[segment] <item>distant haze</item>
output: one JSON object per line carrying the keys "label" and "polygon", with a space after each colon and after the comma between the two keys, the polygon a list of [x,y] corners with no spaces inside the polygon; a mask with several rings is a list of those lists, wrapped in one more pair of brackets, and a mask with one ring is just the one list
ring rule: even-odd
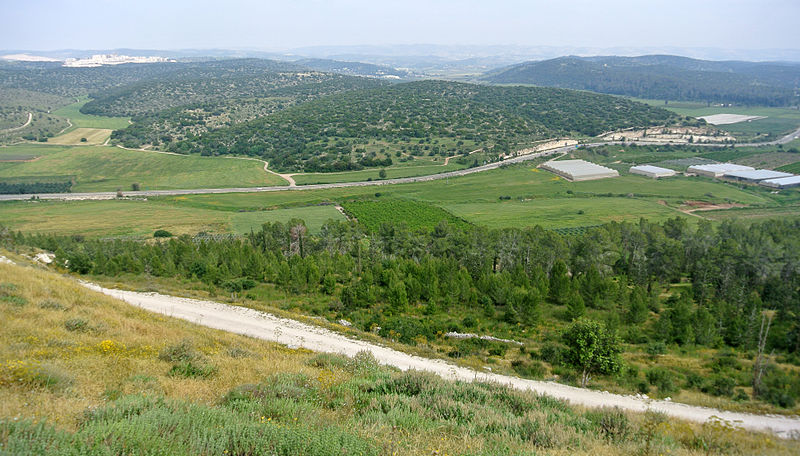
{"label": "distant haze", "polygon": [[[616,50],[623,54],[694,49],[718,49],[720,58],[740,58],[723,50],[772,50],[762,59],[755,53],[753,60],[794,59],[800,46],[800,0],[669,0],[578,0],[574,1],[472,0],[300,0],[289,1],[197,0],[123,2],[90,0],[30,0],[26,2],[3,2],[3,25],[0,29],[0,48],[7,50],[105,49],[124,48],[155,49],[245,49],[283,52],[312,47],[307,54],[325,54],[319,46],[362,45],[407,45],[421,43],[444,45],[492,45],[542,46],[567,49]],[[714,58],[707,52],[697,57]]]}

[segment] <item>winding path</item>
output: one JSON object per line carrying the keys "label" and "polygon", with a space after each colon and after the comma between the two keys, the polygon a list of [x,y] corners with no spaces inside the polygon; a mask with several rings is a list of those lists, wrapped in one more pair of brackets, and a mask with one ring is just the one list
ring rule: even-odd
{"label": "winding path", "polygon": [[800,419],[793,417],[732,412],[665,401],[648,400],[640,397],[620,395],[573,387],[553,382],[537,381],[478,371],[454,365],[439,359],[430,359],[408,354],[380,345],[350,338],[330,330],[247,308],[208,301],[177,297],[155,293],[145,293],[104,288],[93,283],[81,282],[85,287],[150,311],[185,320],[200,325],[314,351],[336,353],[352,356],[363,350],[370,351],[381,364],[394,366],[403,370],[411,369],[428,371],[450,380],[494,382],[522,390],[530,390],[587,407],[616,407],[635,412],[650,410],[660,411],[673,417],[703,423],[714,416],[729,421],[742,428],[755,431],[767,431],[786,438],[800,434]]}
{"label": "winding path", "polygon": [[33,118],[32,112],[28,112],[28,118],[26,122],[23,125],[3,130],[0,130],[0,132],[5,133],[20,130],[28,126],[32,121],[32,116]]}

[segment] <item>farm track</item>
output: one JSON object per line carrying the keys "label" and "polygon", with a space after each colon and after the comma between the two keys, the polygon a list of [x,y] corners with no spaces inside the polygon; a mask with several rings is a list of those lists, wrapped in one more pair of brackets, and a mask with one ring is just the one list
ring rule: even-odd
{"label": "farm track", "polygon": [[703,423],[714,417],[729,421],[744,429],[770,432],[786,439],[800,434],[800,418],[775,415],[760,415],[726,411],[665,401],[650,400],[641,397],[627,396],[579,388],[552,382],[538,381],[474,370],[452,364],[440,359],[431,359],[409,354],[380,345],[356,339],[319,327],[248,308],[209,301],[178,297],[154,293],[145,293],[104,288],[92,283],[81,282],[83,286],[149,311],[185,320],[200,325],[270,341],[320,352],[339,353],[351,356],[363,350],[370,351],[381,364],[389,365],[405,370],[411,369],[431,372],[449,380],[492,382],[507,385],[515,389],[528,390],[568,401],[573,404],[589,407],[615,407],[636,412],[651,410],[662,412],[673,417]]}
{"label": "farm track", "polygon": [[[181,195],[206,194],[243,193],[314,190],[337,188],[377,186],[431,181],[463,176],[499,168],[504,165],[520,163],[552,155],[567,153],[580,146],[590,148],[608,145],[625,145],[630,143],[619,141],[610,141],[599,143],[591,143],[567,146],[535,153],[517,156],[500,161],[466,169],[423,176],[388,179],[377,181],[343,182],[339,183],[299,185],[292,185],[286,175],[275,173],[290,182],[290,186],[241,187],[233,188],[210,188],[166,190],[153,190],[124,192],[124,196],[135,197],[176,196]],[[61,200],[93,200],[113,199],[118,197],[116,192],[93,192],[89,193],[61,193],[0,195],[0,201],[28,200],[35,196],[40,199]],[[753,143],[735,144],[734,147],[757,147],[786,144],[800,137],[800,127],[797,130],[776,140],[762,143]],[[726,144],[692,144],[693,147],[726,147]],[[676,145],[669,142],[648,142],[647,145]],[[150,151],[155,152],[173,154],[168,152]]]}
{"label": "farm track", "polygon": [[32,122],[32,118],[33,116],[32,112],[29,112],[27,121],[22,125],[20,126],[7,129],[3,130],[0,130],[0,133],[6,133],[15,131],[23,129],[28,126]]}

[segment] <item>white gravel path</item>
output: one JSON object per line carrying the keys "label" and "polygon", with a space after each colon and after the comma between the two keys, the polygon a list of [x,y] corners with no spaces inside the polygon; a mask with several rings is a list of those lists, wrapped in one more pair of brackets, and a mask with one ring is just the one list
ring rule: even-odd
{"label": "white gravel path", "polygon": [[730,421],[745,429],[771,432],[781,437],[795,437],[800,435],[800,418],[774,415],[760,415],[731,412],[664,401],[657,401],[578,388],[551,382],[535,381],[497,374],[480,372],[450,364],[442,360],[423,358],[364,341],[351,339],[343,335],[318,327],[251,309],[214,302],[164,295],[156,293],[145,293],[103,288],[95,284],[81,282],[88,288],[105,294],[150,311],[186,320],[204,326],[320,352],[337,353],[352,356],[363,350],[369,350],[380,363],[397,367],[403,370],[412,369],[432,372],[448,379],[469,381],[478,380],[506,384],[521,390],[531,390],[587,407],[602,407],[613,406],[632,411],[641,412],[649,409],[662,412],[674,417],[703,423],[713,416]]}

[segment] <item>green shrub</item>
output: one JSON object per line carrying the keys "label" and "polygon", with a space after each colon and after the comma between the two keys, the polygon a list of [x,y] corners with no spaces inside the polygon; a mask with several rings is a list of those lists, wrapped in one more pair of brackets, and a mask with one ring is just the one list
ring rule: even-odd
{"label": "green shrub", "polygon": [[208,378],[216,373],[217,370],[215,366],[196,361],[183,361],[173,365],[168,374],[171,376],[179,376],[187,378]]}
{"label": "green shrub", "polygon": [[544,365],[538,361],[529,362],[521,359],[512,361],[512,368],[517,374],[524,378],[538,379],[542,378],[546,375],[547,371]]}
{"label": "green shrub", "polygon": [[201,359],[202,355],[195,349],[192,342],[188,339],[184,339],[178,343],[168,346],[161,350],[158,357],[160,360],[174,363],[192,361]]}
{"label": "green shrub", "polygon": [[724,396],[728,397],[733,395],[734,388],[736,385],[736,381],[730,376],[722,374],[716,374],[712,376],[703,388],[704,392],[717,396]]}
{"label": "green shrub", "polygon": [[166,238],[173,237],[173,234],[167,230],[159,229],[154,232],[153,237],[156,238]]}
{"label": "green shrub", "polygon": [[16,307],[21,307],[27,304],[28,300],[23,297],[14,295],[5,295],[0,297],[0,302],[8,303]]}
{"label": "green shrub", "polygon": [[75,332],[84,332],[90,329],[88,321],[84,319],[78,318],[74,318],[68,320],[64,322],[64,326],[68,331]]}
{"label": "green shrub", "polygon": [[627,440],[633,431],[632,427],[626,414],[617,408],[605,408],[585,413],[585,417],[597,427],[603,437],[612,441],[619,442]]}
{"label": "green shrub", "polygon": [[41,309],[52,310],[65,310],[65,307],[63,305],[56,301],[50,300],[45,300],[40,303],[39,306]]}
{"label": "green shrub", "polygon": [[654,367],[646,372],[646,377],[649,384],[658,387],[658,394],[665,395],[672,394],[677,392],[681,389],[675,384],[675,375],[671,370],[660,367]]}

